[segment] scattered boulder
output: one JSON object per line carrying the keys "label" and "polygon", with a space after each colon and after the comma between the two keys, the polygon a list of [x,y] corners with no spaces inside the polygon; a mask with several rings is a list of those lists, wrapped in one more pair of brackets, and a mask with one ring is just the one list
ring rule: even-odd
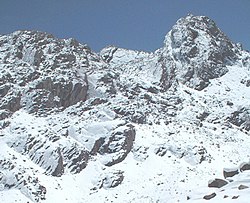
{"label": "scattered boulder", "polygon": [[239,195],[235,196],[233,196],[232,199],[238,199]]}
{"label": "scattered boulder", "polygon": [[241,185],[237,188],[240,190],[246,189],[250,187],[247,186],[245,185]]}
{"label": "scattered boulder", "polygon": [[242,163],[240,166],[240,171],[242,172],[246,170],[250,170],[250,163]]}
{"label": "scattered boulder", "polygon": [[141,124],[145,124],[147,122],[147,118],[145,114],[145,112],[138,111],[134,109],[127,109],[127,107],[123,106],[125,107],[120,106],[119,107],[115,107],[114,110],[115,113],[124,117],[126,117],[126,119],[134,123]]}
{"label": "scattered boulder", "polygon": [[215,197],[216,195],[216,193],[211,193],[213,194],[206,195],[203,197],[204,198],[202,199],[209,200]]}
{"label": "scattered boulder", "polygon": [[203,112],[200,114],[195,117],[201,121],[204,121],[209,115],[209,113],[204,111],[205,112]]}
{"label": "scattered boulder", "polygon": [[167,152],[167,148],[163,146],[159,146],[161,147],[155,149],[155,154],[159,156],[164,156]]}
{"label": "scattered boulder", "polygon": [[144,161],[148,158],[149,154],[148,156],[148,151],[149,147],[141,146],[135,146],[134,145],[133,150],[134,159],[138,161]]}
{"label": "scattered boulder", "polygon": [[232,169],[224,168],[223,171],[224,178],[232,177],[238,174],[239,174],[238,168]]}
{"label": "scattered boulder", "polygon": [[[31,201],[32,202],[41,202],[41,200],[45,200],[46,198],[46,192],[47,194],[46,188],[41,182],[37,176],[30,171],[28,172],[26,167],[16,163],[17,156],[15,159],[8,158],[6,159],[0,160],[0,169],[1,167],[0,176],[0,191],[4,190],[15,189],[19,190],[28,197]],[[6,172],[2,172],[3,168],[8,171],[7,175]]]}
{"label": "scattered boulder", "polygon": [[222,179],[217,179],[216,177],[216,179],[209,181],[208,186],[209,187],[221,188],[222,187],[228,184],[228,182]]}
{"label": "scattered boulder", "polygon": [[203,146],[195,146],[194,149],[196,149],[197,153],[194,154],[196,155],[198,160],[199,160],[199,163],[203,163],[201,162],[208,160],[206,161],[211,161],[211,157],[212,158],[210,154],[208,154],[206,148]]}
{"label": "scattered boulder", "polygon": [[246,79],[242,79],[241,82],[243,84],[247,86],[245,87],[250,87],[250,79],[248,78],[244,78]]}
{"label": "scattered boulder", "polygon": [[132,115],[131,116],[131,121],[135,123],[141,124],[145,124],[146,122],[146,116],[141,112],[137,112]]}
{"label": "scattered boulder", "polygon": [[101,187],[103,187],[105,189],[112,188],[116,187],[121,184],[124,179],[123,171],[115,171],[115,172],[107,174],[107,175],[102,181]]}

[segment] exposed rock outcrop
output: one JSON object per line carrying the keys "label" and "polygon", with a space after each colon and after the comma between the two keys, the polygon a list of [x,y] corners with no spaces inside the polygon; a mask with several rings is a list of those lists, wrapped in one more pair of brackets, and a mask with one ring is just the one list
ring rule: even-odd
{"label": "exposed rock outcrop", "polygon": [[105,189],[112,188],[116,187],[121,184],[124,179],[123,171],[114,171],[116,172],[112,172],[109,174],[103,179],[100,187],[103,187]]}
{"label": "exposed rock outcrop", "polygon": [[168,82],[170,78],[175,78],[187,85],[198,90],[201,90],[208,86],[210,79],[221,77],[223,75],[228,71],[225,65],[233,63],[237,58],[239,51],[236,45],[234,45],[222,31],[216,26],[215,22],[208,18],[203,16],[198,16],[188,15],[188,16],[177,21],[176,25],[174,25],[172,29],[165,38],[165,46],[163,53],[164,58],[170,53],[170,59],[172,58],[176,61],[180,62],[182,66],[180,67],[172,68],[171,62],[168,61],[165,67],[167,67],[169,74],[165,75],[169,77]]}
{"label": "exposed rock outcrop", "polygon": [[228,119],[231,123],[248,131],[250,130],[250,109],[248,107],[244,107],[232,113],[230,117]]}
{"label": "exposed rock outcrop", "polygon": [[58,164],[54,171],[53,171],[51,175],[53,176],[57,176],[58,177],[62,176],[64,172],[63,159],[60,148],[58,148],[57,151],[59,157],[58,160]]}
{"label": "exposed rock outcrop", "polygon": [[58,39],[46,33],[34,31],[18,31],[7,36],[3,36],[1,40],[3,52],[1,52],[2,60],[1,68],[9,70],[1,72],[0,77],[0,103],[1,101],[0,109],[7,109],[14,112],[24,107],[31,113],[41,112],[45,113],[53,108],[65,108],[75,104],[80,101],[85,101],[87,97],[88,85],[86,72],[90,69],[89,61],[93,60],[97,62],[101,59],[89,49],[86,45],[82,45],[75,40],[71,39],[65,40]]}
{"label": "exposed rock outcrop", "polygon": [[122,126],[117,128],[100,148],[99,150],[98,150],[100,154],[107,154],[109,158],[105,161],[105,165],[110,166],[111,166],[120,162],[124,160],[129,152],[130,152],[133,146],[133,143],[135,139],[135,130],[133,126],[132,125],[128,125],[126,126]]}

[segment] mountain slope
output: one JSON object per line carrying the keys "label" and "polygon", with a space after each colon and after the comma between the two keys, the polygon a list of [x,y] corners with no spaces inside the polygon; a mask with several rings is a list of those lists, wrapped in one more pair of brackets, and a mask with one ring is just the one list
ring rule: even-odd
{"label": "mountain slope", "polygon": [[[153,53],[134,51],[111,46],[105,48],[98,53],[94,53],[87,45],[83,45],[73,39],[58,39],[48,34],[35,31],[19,31],[0,37],[0,146],[0,200],[7,202],[91,202],[179,202],[202,202],[211,189],[207,188],[208,180],[222,176],[223,168],[235,167],[249,160],[250,100],[250,53],[241,49],[239,45],[230,41],[211,19],[201,16],[189,15],[177,21],[165,38],[164,46]],[[216,192],[217,196],[212,197],[210,201],[227,201],[235,196],[240,203],[249,198],[248,189],[242,190],[235,189],[242,183],[249,186],[248,173],[249,169],[234,176],[234,181],[225,187],[225,192]]]}

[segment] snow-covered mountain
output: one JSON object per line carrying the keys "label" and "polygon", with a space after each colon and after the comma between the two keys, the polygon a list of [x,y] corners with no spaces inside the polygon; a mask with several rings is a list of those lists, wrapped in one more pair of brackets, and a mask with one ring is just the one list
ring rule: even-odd
{"label": "snow-covered mountain", "polygon": [[74,39],[58,39],[49,34],[36,31],[17,31],[8,35],[0,36],[0,197],[1,202],[70,202],[74,203],[85,202],[199,202],[207,201],[214,202],[249,202],[250,174],[249,151],[250,141],[250,53],[231,41],[209,17],[188,15],[177,22],[166,36],[163,47],[152,53],[124,49],[113,46],[107,47],[95,54],[87,45],[81,44]]}

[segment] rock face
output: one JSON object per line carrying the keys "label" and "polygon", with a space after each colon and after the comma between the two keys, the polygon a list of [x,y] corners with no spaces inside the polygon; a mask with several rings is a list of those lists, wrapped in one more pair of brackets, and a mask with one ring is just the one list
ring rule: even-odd
{"label": "rock face", "polygon": [[59,176],[63,175],[64,172],[63,159],[60,148],[58,148],[57,151],[59,157],[58,160],[58,164],[55,169],[54,172],[53,171],[51,175],[54,176]]}
{"label": "rock face", "polygon": [[[25,168],[25,163],[20,167],[18,163],[17,157],[13,156],[14,157],[5,157],[5,159],[1,159],[0,162],[0,179],[1,191],[6,190],[16,189],[22,191],[22,193],[29,197],[30,200],[34,202],[39,202],[46,199],[46,192],[47,194],[46,188],[40,181],[38,176],[34,175],[30,169]],[[5,146],[1,146],[6,150],[8,150]]]}
{"label": "rock face", "polygon": [[[44,128],[44,130],[30,135],[28,129],[23,126],[20,126],[14,131],[19,135],[21,139],[25,139],[26,141],[25,143],[19,142],[10,142],[7,144],[17,151],[24,155],[28,157],[35,163],[45,169],[47,174],[51,174],[53,176],[60,176],[64,174],[65,169],[69,170],[73,173],[78,173],[83,170],[86,166],[89,159],[89,152],[84,148],[80,145],[75,142],[66,139],[66,137],[62,134],[56,135],[56,132],[51,129],[50,127]],[[43,142],[38,135],[40,133],[43,138]]]}
{"label": "rock face", "polygon": [[165,64],[165,68],[168,73],[166,75],[168,79],[175,78],[187,85],[198,90],[204,89],[209,83],[210,79],[221,77],[223,75],[227,72],[226,64],[231,63],[237,58],[238,49],[215,24],[215,22],[208,18],[203,16],[197,16],[189,15],[185,18],[181,18],[167,35],[165,39],[165,47],[163,53],[163,57],[170,55],[169,57],[179,62],[181,66],[170,65],[169,60]]}
{"label": "rock face", "polygon": [[1,104],[0,108],[14,112],[24,107],[32,113],[38,112],[42,109],[45,111],[61,107],[65,108],[78,102],[86,100],[88,85],[86,73],[88,68],[90,68],[88,57],[94,58],[94,60],[100,60],[90,50],[86,45],[81,45],[75,39],[61,40],[55,38],[51,35],[45,33],[33,31],[18,31],[6,36],[1,36],[1,69],[6,70],[1,72],[0,80]]}
{"label": "rock face", "polygon": [[[51,78],[46,78],[38,83],[35,88],[35,90],[39,90],[43,91],[48,94],[48,92],[51,96],[51,101],[49,101],[47,108],[55,107],[56,105],[59,107],[63,107],[65,108],[71,105],[73,105],[80,101],[85,101],[87,96],[87,78],[85,74],[84,81],[86,83],[79,82],[75,83],[75,84],[70,81],[69,81],[62,79],[59,81],[53,82]],[[41,100],[42,99],[36,98],[33,99],[38,99],[33,102],[37,102]],[[58,101],[54,101],[56,96],[58,99]]]}
{"label": "rock face", "polygon": [[250,130],[250,109],[248,107],[244,107],[232,113],[230,117],[229,116],[229,121],[233,124],[244,129],[248,131]]}
{"label": "rock face", "polygon": [[100,154],[109,154],[108,159],[105,165],[110,166],[121,162],[125,159],[127,155],[131,150],[133,146],[133,143],[135,139],[135,131],[133,126],[132,125],[128,125],[125,129],[124,126],[116,128],[107,141],[101,146],[99,150],[98,150]]}
{"label": "rock face", "polygon": [[[98,53],[94,53],[87,45],[79,43],[74,39],[59,39],[49,34],[36,31],[20,31],[0,36],[0,183],[1,195],[17,192],[17,196],[25,196],[32,202],[53,201],[50,194],[65,194],[57,200],[63,202],[95,202],[97,198],[99,202],[165,202],[170,199],[180,200],[176,195],[190,193],[183,184],[194,185],[218,169],[217,163],[225,163],[246,158],[249,150],[249,114],[250,98],[249,94],[250,54],[229,40],[210,18],[202,16],[189,15],[180,19],[166,35],[163,47],[151,53],[125,49],[113,46],[106,47]],[[248,162],[234,170],[224,169],[224,177],[231,179],[250,169]],[[219,188],[231,183],[221,179],[214,179],[208,186]],[[214,198],[213,194],[204,198]],[[73,188],[68,190],[66,184]]]}

